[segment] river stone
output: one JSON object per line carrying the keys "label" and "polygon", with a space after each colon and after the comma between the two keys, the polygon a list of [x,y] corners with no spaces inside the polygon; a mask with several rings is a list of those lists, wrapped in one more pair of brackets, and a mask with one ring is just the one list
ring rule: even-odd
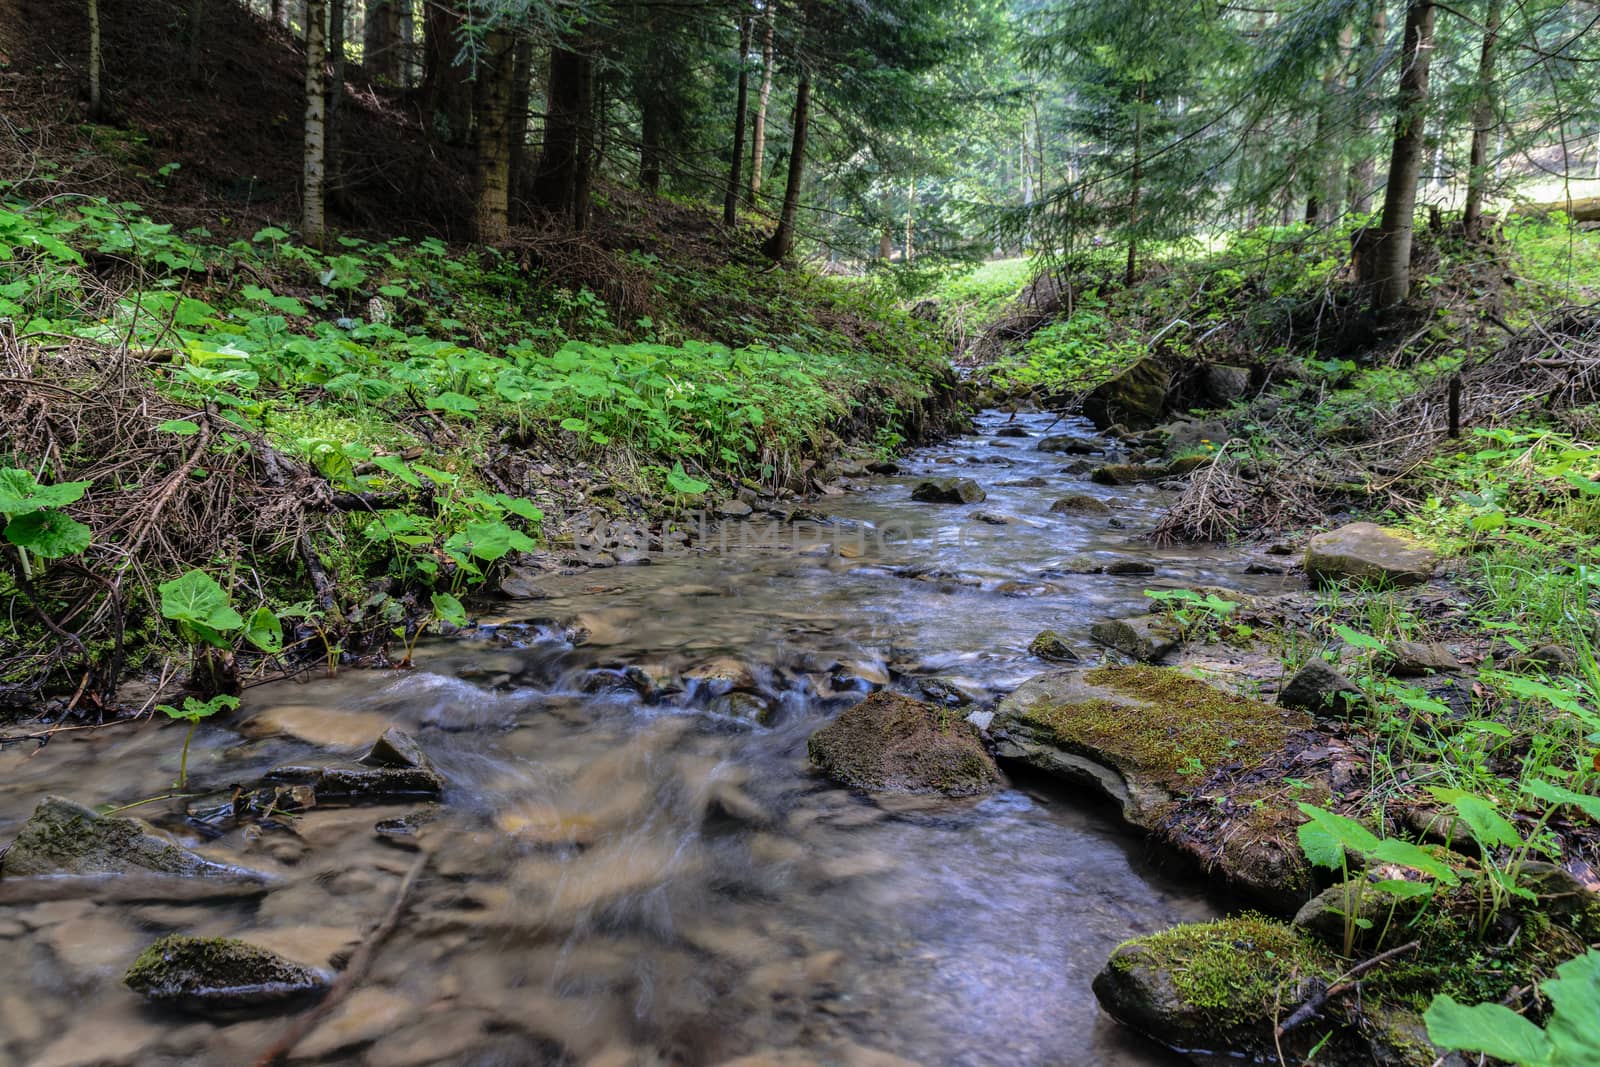
{"label": "river stone", "polygon": [[[1121,1023],[1169,1047],[1180,1050],[1199,1049],[1238,1057],[1247,1062],[1278,1062],[1274,1041],[1274,1023],[1314,992],[1330,983],[1343,969],[1326,950],[1289,925],[1246,914],[1209,923],[1184,925],[1127,941],[1118,947],[1093,982],[1094,993],[1106,1012]],[[1304,1026],[1283,1036],[1283,1050],[1296,1064],[1327,1031],[1326,1026]],[[1355,1061],[1325,1057],[1328,1047],[1314,1061],[1319,1064]]]}
{"label": "river stone", "polygon": [[1278,703],[1285,707],[1300,709],[1317,714],[1348,715],[1364,698],[1358,686],[1343,674],[1319,658],[1313,658],[1295,674],[1279,693]]}
{"label": "river stone", "polygon": [[1169,475],[1165,466],[1151,466],[1133,463],[1117,463],[1095,467],[1089,473],[1090,479],[1097,484],[1112,486],[1126,486],[1159,480]]}
{"label": "river stone", "polygon": [[403,767],[331,766],[320,767],[284,766],[269,771],[266,780],[309,784],[318,804],[378,804],[417,799],[435,799],[443,792],[444,782],[440,775],[430,768]]}
{"label": "river stone", "polygon": [[392,726],[384,732],[359,762],[369,766],[431,770],[431,763],[419,744],[410,734]]}
{"label": "river stone", "polygon": [[1421,897],[1399,898],[1353,880],[1329,887],[1302,905],[1293,916],[1293,925],[1337,951],[1343,952],[1347,913],[1367,923],[1356,930],[1353,945],[1367,946],[1392,923],[1396,930],[1405,925],[1427,902]]}
{"label": "river stone", "polygon": [[1091,390],[1084,399],[1082,411],[1102,431],[1119,424],[1131,430],[1147,430],[1159,422],[1165,407],[1166,396],[1171,380],[1170,375],[1155,357],[1146,357],[1137,361],[1115,377]]}
{"label": "river stone", "polygon": [[1310,717],[1229,693],[1175,670],[1145,666],[1057,670],[1034,677],[1000,702],[991,731],[1001,741],[996,754],[1106,795],[1121,806],[1124,819],[1142,829],[1155,830],[1170,800],[1193,791],[1204,779],[1193,771],[1234,764],[1253,765],[1283,749],[1291,737],[1314,726]]}
{"label": "river stone", "polygon": [[1055,630],[1047,629],[1035,636],[1028,646],[1028,650],[1031,654],[1043,659],[1054,661],[1076,661],[1080,658],[1065,637]]}
{"label": "river stone", "polygon": [[1156,614],[1123,619],[1104,621],[1094,624],[1090,630],[1091,637],[1098,642],[1144,663],[1157,663],[1179,647],[1180,639],[1177,628],[1168,620]]}
{"label": "river stone", "polygon": [[1086,515],[1110,515],[1111,506],[1099,498],[1085,493],[1073,493],[1055,500],[1050,507],[1051,513]]}
{"label": "river stone", "polygon": [[922,793],[936,792],[951,796],[977,795],[993,790],[1001,778],[975,727],[943,709],[896,693],[880,691],[844,711],[838,718],[812,735],[808,743],[809,760],[825,775],[843,785],[875,791]]}
{"label": "river stone", "polygon": [[125,984],[151,1001],[209,1017],[228,1017],[240,1014],[288,1010],[320,996],[328,988],[328,975],[241,940],[168,935],[155,942],[136,959],[124,976]]}
{"label": "river stone", "polygon": [[1248,394],[1250,387],[1250,372],[1248,368],[1221,364],[1211,364],[1205,368],[1202,379],[1203,388],[1207,399],[1216,406],[1223,407],[1243,398]]}
{"label": "river stone", "polygon": [[1092,442],[1070,434],[1061,434],[1044,437],[1036,447],[1038,451],[1056,454],[1081,455],[1090,455],[1100,453],[1103,449]]}
{"label": "river stone", "polygon": [[1359,521],[1313,537],[1308,546],[1305,559],[1305,570],[1314,581],[1333,582],[1353,580],[1398,586],[1411,585],[1426,581],[1431,575],[1438,559],[1433,548],[1403,532]]}
{"label": "river stone", "polygon": [[993,436],[1005,438],[1026,438],[1031,436],[1028,430],[1022,426],[1014,425],[1005,425],[994,431]]}
{"label": "river stone", "polygon": [[41,801],[3,856],[3,876],[120,874],[138,871],[262,884],[269,880],[266,874],[204,859],[154,832],[148,824],[133,818],[101,815],[91,809],[57,796],[48,796]]}
{"label": "river stone", "polygon": [[287,704],[265,709],[253,715],[241,724],[240,729],[248,737],[288,736],[320,748],[339,748],[352,749],[367,742],[388,727],[388,717],[376,712],[307,704]]}
{"label": "river stone", "polygon": [[1387,650],[1388,661],[1386,666],[1389,673],[1401,677],[1426,675],[1432,673],[1450,673],[1462,670],[1463,666],[1445,645],[1439,643],[1398,640],[1391,643]]}
{"label": "river stone", "polygon": [[958,477],[942,477],[921,480],[912,490],[912,500],[920,502],[962,504],[978,503],[986,500],[986,493],[973,479]]}

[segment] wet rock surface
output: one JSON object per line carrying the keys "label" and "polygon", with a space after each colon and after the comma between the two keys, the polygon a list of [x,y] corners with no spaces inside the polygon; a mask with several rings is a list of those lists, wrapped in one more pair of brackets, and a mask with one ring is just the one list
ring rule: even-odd
{"label": "wet rock surface", "polygon": [[213,1018],[291,1010],[312,1001],[328,989],[328,975],[241,940],[170,935],[155,942],[134,961],[124,976],[124,984],[150,1001]]}
{"label": "wet rock surface", "polygon": [[1413,585],[1428,580],[1437,565],[1437,553],[1433,548],[1403,532],[1359,521],[1313,537],[1307,548],[1304,563],[1306,573],[1315,580],[1334,583],[1356,581],[1395,586]]}
{"label": "wet rock surface", "polygon": [[943,709],[895,694],[877,693],[843,712],[835,721],[812,735],[807,746],[811,761],[822,773],[843,785],[875,791],[906,792],[935,792],[950,796],[969,796],[989,792],[998,786],[1001,776],[970,723],[955,718]]}
{"label": "wet rock surface", "polygon": [[983,502],[988,496],[977,482],[970,478],[948,477],[927,479],[919,482],[912,490],[912,499],[920,502],[950,504],[966,504]]}

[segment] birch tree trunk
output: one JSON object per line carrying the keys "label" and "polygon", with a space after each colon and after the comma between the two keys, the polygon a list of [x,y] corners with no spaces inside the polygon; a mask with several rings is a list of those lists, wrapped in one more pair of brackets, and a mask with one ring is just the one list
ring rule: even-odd
{"label": "birch tree trunk", "polygon": [[764,148],[766,136],[766,121],[773,80],[775,13],[772,0],[766,0],[764,19],[762,78],[758,94],[752,134],[752,159],[749,196],[751,205],[755,206],[764,183]]}
{"label": "birch tree trunk", "polygon": [[[1366,102],[1371,99],[1373,86],[1379,77],[1375,70],[1376,63],[1383,50],[1387,29],[1387,16],[1383,0],[1376,0],[1371,17],[1363,31],[1360,46],[1362,70],[1370,73],[1370,81],[1356,86],[1363,102],[1358,108],[1358,134],[1365,137],[1374,131],[1376,109]],[[1376,174],[1376,162],[1372,151],[1363,149],[1350,172],[1348,196],[1352,212],[1364,215],[1371,212]]]}
{"label": "birch tree trunk", "polygon": [[302,207],[301,227],[303,240],[316,247],[321,247],[325,239],[325,179],[326,111],[325,47],[326,0],[307,0],[305,36],[305,98]]}
{"label": "birch tree trunk", "polygon": [[98,0],[87,0],[87,13],[89,33],[88,76],[89,110],[90,121],[98,121],[103,115],[103,103],[101,78],[102,56],[101,32]]}
{"label": "birch tree trunk", "polygon": [[509,195],[511,160],[510,118],[515,70],[515,42],[511,34],[502,29],[494,29],[485,34],[478,68],[475,95],[476,130],[474,234],[477,241],[486,244],[502,243],[509,233]]}

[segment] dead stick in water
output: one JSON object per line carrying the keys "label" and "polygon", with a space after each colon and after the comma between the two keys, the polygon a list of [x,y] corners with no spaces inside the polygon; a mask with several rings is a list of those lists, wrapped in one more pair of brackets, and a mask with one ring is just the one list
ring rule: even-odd
{"label": "dead stick in water", "polygon": [[1382,953],[1355,966],[1323,991],[1310,997],[1281,1024],[1276,1028],[1275,1036],[1280,1037],[1290,1030],[1308,1021],[1319,1013],[1329,1001],[1355,987],[1363,975],[1397,957],[1416,950],[1420,947],[1420,941],[1413,941]]}
{"label": "dead stick in water", "polygon": [[429,857],[425,850],[417,858],[405,876],[385,917],[357,949],[323,1000],[293,1023],[270,1049],[255,1061],[254,1067],[270,1067],[288,1055],[296,1045],[313,1031],[357,984],[369,965],[377,949],[397,926],[415,884]]}

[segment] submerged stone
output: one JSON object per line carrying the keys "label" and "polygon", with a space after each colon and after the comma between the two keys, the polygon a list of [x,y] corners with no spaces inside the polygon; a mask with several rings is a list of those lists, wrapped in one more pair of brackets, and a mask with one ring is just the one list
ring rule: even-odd
{"label": "submerged stone", "polygon": [[1066,638],[1054,629],[1046,629],[1035,636],[1028,646],[1028,651],[1039,658],[1056,661],[1075,661],[1080,658]]}
{"label": "submerged stone", "polygon": [[973,479],[957,477],[943,477],[922,480],[912,490],[912,499],[920,502],[962,504],[978,503],[986,500],[986,493]]}
{"label": "submerged stone", "polygon": [[432,770],[431,763],[419,744],[410,734],[392,726],[384,732],[359,762],[368,766]]}
{"label": "submerged stone", "polygon": [[1438,556],[1432,547],[1404,532],[1364,522],[1358,522],[1312,537],[1306,552],[1305,569],[1313,580],[1334,583],[1351,580],[1397,586],[1417,584],[1431,578]]}
{"label": "submerged stone", "polygon": [[247,942],[229,938],[202,938],[171,934],[155,942],[136,959],[124,976],[125,985],[152,1001],[201,1015],[227,1017],[236,1015],[289,1010],[323,995],[329,984],[327,975]]}
{"label": "submerged stone", "polygon": [[208,860],[157,834],[148,824],[133,818],[101,815],[91,809],[61,797],[49,796],[42,800],[3,856],[4,876],[117,874],[137,871],[264,884],[269,880],[266,874]]}
{"label": "submerged stone", "polygon": [[1097,515],[1110,515],[1111,506],[1097,497],[1084,493],[1074,493],[1057,499],[1051,504],[1050,512],[1060,514]]}
{"label": "submerged stone", "polygon": [[839,784],[875,791],[941,793],[951,796],[975,795],[992,791],[1001,778],[975,727],[947,710],[895,693],[880,691],[841,713],[838,718],[812,735],[807,746],[812,764]]}
{"label": "submerged stone", "polygon": [[444,781],[438,773],[429,768],[345,766],[314,767],[286,766],[269,771],[268,780],[304,783],[311,787],[318,804],[348,804],[381,803],[422,798],[437,798],[443,791]]}

